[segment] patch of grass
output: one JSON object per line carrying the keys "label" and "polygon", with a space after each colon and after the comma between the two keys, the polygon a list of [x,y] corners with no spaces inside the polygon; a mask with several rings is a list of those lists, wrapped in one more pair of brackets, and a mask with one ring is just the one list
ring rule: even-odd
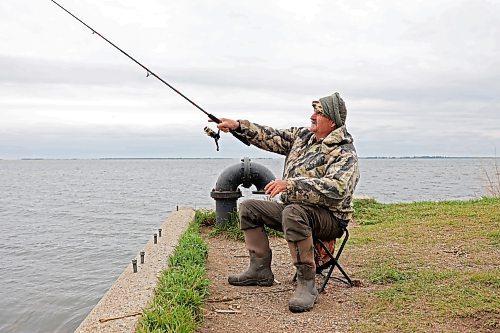
{"label": "patch of grass", "polygon": [[216,224],[216,215],[214,210],[204,209],[198,209],[197,211],[196,209],[195,220],[197,224],[204,226],[212,226]]}
{"label": "patch of grass", "polygon": [[397,268],[393,263],[388,260],[380,263],[375,263],[369,271],[368,279],[371,283],[378,284],[387,284],[405,280],[413,273],[408,271],[403,271]]}
{"label": "patch of grass", "polygon": [[348,242],[349,246],[354,246],[358,245],[359,246],[366,245],[373,241],[373,238],[372,238],[368,236],[364,237],[354,237],[356,238],[351,237]]}
{"label": "patch of grass", "polygon": [[269,235],[267,236],[279,238],[284,238],[284,235],[282,231],[275,230],[267,227],[265,227],[266,233]]}
{"label": "patch of grass", "polygon": [[[220,225],[214,224],[212,229],[209,234],[209,237],[214,237],[218,235],[222,235],[229,239],[235,240],[244,241],[244,236],[243,232],[239,229],[239,218],[237,213],[232,213],[228,221]],[[214,214],[215,216],[215,211]]]}
{"label": "patch of grass", "polygon": [[497,270],[493,272],[481,272],[471,273],[470,278],[471,282],[475,283],[482,284],[485,286],[490,286],[500,290],[500,270]]}
{"label": "patch of grass", "polygon": [[380,213],[383,209],[384,205],[380,203],[373,199],[357,199],[359,200],[354,200],[353,205],[354,203],[355,218],[358,223],[364,225],[371,225],[376,224],[383,221],[378,217],[380,217]]}
{"label": "patch of grass", "polygon": [[351,230],[351,238],[343,255],[344,267],[354,275],[375,286],[369,291],[357,294],[356,302],[361,308],[356,324],[350,330],[354,332],[427,332],[431,331],[448,332],[465,331],[478,332],[500,327],[500,296],[500,270],[497,264],[500,260],[499,242],[500,224],[500,198],[484,198],[470,201],[424,202],[397,204],[381,204],[371,200],[356,202],[355,218],[360,224]]}
{"label": "patch of grass", "polygon": [[[222,235],[227,238],[233,240],[244,241],[244,233],[241,231],[239,226],[240,224],[239,216],[237,212],[231,214],[230,219],[225,223],[221,225],[214,224],[212,229],[209,234],[210,237],[214,237],[218,235]],[[270,237],[274,237],[283,238],[283,232],[279,231],[266,227],[265,228],[266,232]],[[213,214],[215,215],[215,211]]]}
{"label": "patch of grass", "polygon": [[[478,283],[471,275],[465,275],[460,271],[421,271],[395,283],[387,288],[376,292],[372,296],[374,298],[363,324],[356,330],[362,332],[391,332],[395,331],[404,332],[426,332],[435,322],[458,321],[462,318],[472,318],[478,313],[494,313],[500,315],[499,309],[500,304],[494,288],[490,288],[482,282]],[[374,320],[374,318],[383,318],[383,321]],[[487,283],[491,282],[488,276]],[[483,324],[491,325],[491,322]],[[449,331],[453,331],[452,326]],[[363,329],[359,329],[362,325]]]}
{"label": "patch of grass", "polygon": [[491,240],[494,245],[500,245],[500,230],[496,230],[487,234],[487,237]]}
{"label": "patch of grass", "polygon": [[169,260],[169,268],[161,274],[154,298],[150,306],[145,311],[139,322],[136,332],[140,333],[153,332],[183,332],[187,333],[194,332],[202,321],[201,308],[204,300],[208,295],[209,281],[205,269],[205,265],[208,249],[200,234],[200,225],[206,217],[206,212],[197,211],[194,220],[182,236],[174,253]]}

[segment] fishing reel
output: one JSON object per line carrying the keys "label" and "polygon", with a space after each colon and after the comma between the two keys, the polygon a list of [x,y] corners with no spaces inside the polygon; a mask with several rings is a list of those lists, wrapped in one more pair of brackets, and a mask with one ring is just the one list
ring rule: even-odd
{"label": "fishing reel", "polygon": [[216,146],[216,151],[219,151],[219,146],[218,142],[220,138],[220,130],[219,130],[216,132],[207,126],[204,129],[205,133],[210,137],[214,139]]}

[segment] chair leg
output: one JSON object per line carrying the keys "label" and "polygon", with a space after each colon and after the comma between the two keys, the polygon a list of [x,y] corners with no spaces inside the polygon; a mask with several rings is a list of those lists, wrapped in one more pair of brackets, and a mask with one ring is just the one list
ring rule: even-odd
{"label": "chair leg", "polygon": [[[349,237],[349,233],[347,229],[345,229],[345,235],[342,243],[335,257],[334,256],[322,241],[318,239],[316,240],[329,256],[331,260],[317,268],[317,271],[321,272],[324,268],[325,269],[329,267],[329,270],[319,291],[320,293],[323,292],[330,278],[337,280],[341,282],[345,283],[351,287],[354,285],[352,281],[348,275],[339,263],[338,261],[346,243]],[[331,276],[335,267],[337,267],[345,279],[334,277],[332,278]]]}
{"label": "chair leg", "polygon": [[[335,261],[331,266],[326,277],[324,277],[324,281],[319,291],[321,293],[323,292],[326,286],[326,285],[330,279],[331,278],[344,283],[348,285],[349,287],[353,287],[354,285],[352,281],[348,275],[344,270],[339,263]],[[340,278],[336,277],[331,277],[332,274],[335,267],[339,267],[338,268],[344,277],[345,279]]]}
{"label": "chair leg", "polygon": [[[335,257],[331,252],[324,243],[319,239],[314,238],[314,241],[319,243],[320,245],[326,252],[331,259],[327,262],[321,265],[316,267],[316,273],[319,274],[324,270],[328,268],[328,272],[326,276],[323,276],[324,280],[320,288],[318,289],[319,293],[323,292],[329,280],[332,279],[342,282],[346,284],[350,287],[353,287],[354,285],[348,274],[345,271],[339,263],[339,258],[342,253],[347,241],[349,237],[349,231],[346,229],[344,229],[345,235],[340,247]],[[336,266],[344,277],[345,278],[332,277],[332,273]],[[297,273],[295,273],[292,281],[295,282],[297,278]]]}

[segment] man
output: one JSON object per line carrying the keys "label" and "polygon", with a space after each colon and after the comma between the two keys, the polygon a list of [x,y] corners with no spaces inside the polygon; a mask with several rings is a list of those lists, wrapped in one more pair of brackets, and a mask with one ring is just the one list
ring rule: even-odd
{"label": "man", "polygon": [[239,286],[252,285],[271,286],[275,280],[271,268],[272,255],[268,239],[263,227],[265,225],[284,232],[293,262],[297,271],[297,287],[289,302],[289,309],[293,312],[310,311],[319,297],[315,285],[315,267],[313,244],[313,235],[323,240],[333,240],[342,236],[342,227],[347,225],[352,217],[352,196],[359,177],[358,161],[352,137],[346,130],[345,122],[347,112],[344,101],[337,92],[332,95],[312,102],[313,110],[310,128],[291,128],[287,130],[280,130],[242,120],[222,118],[218,128],[224,132],[235,131],[248,139],[250,143],[262,149],[286,156],[282,180],[274,180],[265,186],[266,193],[273,197],[280,194],[282,203],[262,200],[245,200],[240,205],[240,226],[245,236],[245,244],[250,256],[250,265],[244,273],[228,276],[228,283]]}

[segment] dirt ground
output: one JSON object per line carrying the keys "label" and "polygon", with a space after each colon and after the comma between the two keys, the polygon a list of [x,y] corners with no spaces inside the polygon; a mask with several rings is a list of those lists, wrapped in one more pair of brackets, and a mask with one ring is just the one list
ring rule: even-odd
{"label": "dirt ground", "polygon": [[[204,309],[204,324],[199,328],[198,333],[215,332],[302,332],[306,330],[310,332],[326,331],[331,332],[347,332],[357,318],[358,306],[353,299],[356,293],[366,292],[367,287],[351,287],[331,279],[312,311],[303,313],[293,313],[288,310],[288,300],[293,292],[295,285],[292,281],[295,270],[292,264],[285,239],[274,238],[270,240],[273,253],[272,269],[275,276],[275,284],[271,287],[239,287],[228,285],[227,278],[228,274],[238,273],[247,268],[249,258],[244,243],[227,239],[222,236],[204,238],[209,246],[209,253],[207,265],[209,278],[212,282],[210,289],[210,296]],[[348,273],[352,272],[348,267],[344,267]],[[322,281],[318,276],[317,285]]]}

